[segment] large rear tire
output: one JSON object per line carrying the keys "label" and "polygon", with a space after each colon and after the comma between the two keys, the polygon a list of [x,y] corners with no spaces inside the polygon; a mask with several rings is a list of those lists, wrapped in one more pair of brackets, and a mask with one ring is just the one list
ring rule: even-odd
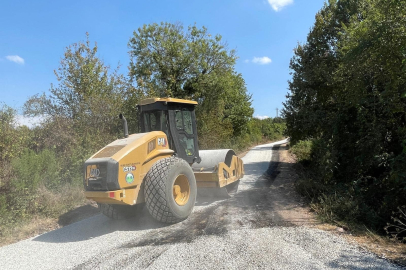
{"label": "large rear tire", "polygon": [[195,177],[190,165],[182,159],[174,157],[169,157],[157,161],[151,168],[145,177],[145,185],[144,194],[147,208],[152,216],[158,221],[166,223],[174,223],[179,222],[185,219],[191,214],[196,200],[197,188]]}
{"label": "large rear tire", "polygon": [[106,216],[110,218],[115,220],[128,219],[133,217],[137,215],[142,211],[144,204],[139,204],[131,206],[127,205],[122,205],[106,204],[98,203],[98,206],[101,212]]}

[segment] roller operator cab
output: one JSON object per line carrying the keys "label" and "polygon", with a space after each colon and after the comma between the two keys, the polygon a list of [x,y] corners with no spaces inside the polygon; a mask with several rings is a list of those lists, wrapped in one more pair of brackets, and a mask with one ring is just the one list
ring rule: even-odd
{"label": "roller operator cab", "polygon": [[231,196],[237,191],[239,180],[244,175],[244,170],[242,160],[236,156],[233,150],[229,149],[199,151],[198,145],[196,119],[194,109],[198,102],[187,100],[168,98],[153,98],[144,100],[138,105],[139,117],[139,122],[141,133],[128,135],[127,123],[124,116],[120,115],[124,125],[124,138],[116,140],[98,151],[84,163],[84,178],[85,196],[97,202],[101,212],[111,218],[120,219],[131,217],[138,214],[145,205],[152,216],[159,221],[167,223],[175,223],[187,218],[192,211],[196,200],[197,192],[205,196]]}
{"label": "roller operator cab", "polygon": [[196,118],[194,108],[197,103],[198,102],[185,100],[169,98],[163,99],[156,98],[143,100],[138,107],[140,114],[140,118],[139,120],[141,132],[162,131],[166,134],[168,143],[170,149],[174,150],[174,155],[187,161],[189,164],[200,163],[197,134]]}

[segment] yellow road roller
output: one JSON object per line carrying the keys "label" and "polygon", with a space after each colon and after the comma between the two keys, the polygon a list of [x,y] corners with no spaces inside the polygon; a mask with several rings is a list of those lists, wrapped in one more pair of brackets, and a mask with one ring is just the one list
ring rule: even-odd
{"label": "yellow road roller", "polygon": [[151,98],[143,100],[138,106],[140,129],[141,133],[128,135],[127,121],[124,116],[119,115],[123,122],[124,132],[124,137],[114,141],[102,148],[87,160],[84,165],[84,180],[85,196],[97,203],[102,213],[113,219],[122,219],[131,217],[137,214],[144,205],[156,220],[166,223],[175,223],[186,219],[192,211],[195,204],[197,194],[204,196],[232,196],[238,189],[239,180],[244,174],[243,162],[232,149],[210,150],[199,150],[195,112],[196,101],[171,98]]}

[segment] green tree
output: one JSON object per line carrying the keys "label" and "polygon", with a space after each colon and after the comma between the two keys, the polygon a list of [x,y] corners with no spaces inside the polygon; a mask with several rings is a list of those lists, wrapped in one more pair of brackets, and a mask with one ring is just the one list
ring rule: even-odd
{"label": "green tree", "polygon": [[406,179],[404,175],[406,159],[404,149],[406,141],[406,2],[394,0],[388,1],[369,0],[359,4],[358,15],[351,16],[351,24],[343,28],[340,39],[338,50],[343,60],[337,71],[337,80],[343,87],[341,97],[345,106],[353,111],[355,116],[353,120],[356,131],[353,141],[355,146],[354,157],[358,169],[357,174],[357,187],[365,192],[365,198],[381,197],[382,200],[367,199],[368,204],[378,211],[379,215],[388,220],[391,212],[401,205],[406,203],[404,192],[406,188]]}
{"label": "green tree", "polygon": [[124,76],[118,73],[118,68],[112,72],[97,55],[98,48],[96,44],[92,47],[87,33],[86,43],[75,43],[67,47],[58,69],[54,72],[58,81],[57,86],[51,85],[50,95],[43,94],[32,97],[25,103],[25,115],[40,115],[45,117],[44,129],[49,133],[47,146],[55,146],[62,151],[69,150],[72,145],[81,145],[82,147],[94,149],[97,144],[98,148],[116,136],[121,129],[121,123],[118,119],[118,114],[129,110],[124,105],[136,91],[130,85]]}
{"label": "green tree", "polygon": [[[163,23],[159,24],[145,25],[134,32],[134,36],[130,40],[129,44],[131,59],[130,68],[130,78],[146,96],[165,96],[198,100],[199,105],[197,111],[200,138],[204,138],[210,134],[218,142],[223,142],[231,135],[238,135],[245,131],[247,123],[252,116],[251,97],[248,93],[242,76],[233,70],[237,58],[234,50],[228,50],[220,35],[213,36],[209,34],[205,26],[200,29],[195,25],[189,26],[186,31],[181,24]],[[200,143],[209,147],[215,147],[212,143]]]}
{"label": "green tree", "polygon": [[287,132],[292,138],[292,142],[309,139],[313,140],[312,149],[312,165],[317,171],[324,184],[330,184],[343,189],[357,207],[357,219],[382,228],[382,222],[389,219],[389,214],[399,206],[406,203],[404,193],[406,186],[406,179],[403,173],[405,161],[404,148],[406,144],[406,66],[406,10],[404,1],[393,0],[389,1],[371,0],[341,0],[328,2],[316,16],[316,21],[308,36],[306,43],[298,46],[291,61],[292,79],[289,84],[290,92],[283,111],[287,124]]}
{"label": "green tree", "polygon": [[0,107],[0,194],[2,190],[7,190],[10,179],[12,175],[12,171],[11,164],[12,159],[18,157],[23,150],[27,147],[30,136],[30,130],[25,126],[17,126],[16,116],[17,112],[12,108],[6,105],[2,104]]}
{"label": "green tree", "polygon": [[61,179],[68,181],[75,179],[80,182],[83,162],[90,155],[108,143],[122,136],[122,122],[117,118],[120,113],[125,113],[133,129],[136,125],[135,105],[139,97],[138,93],[124,76],[118,73],[118,68],[112,71],[97,55],[98,49],[97,44],[91,45],[88,34],[85,42],[75,43],[67,47],[59,67],[55,72],[59,84],[50,86],[49,95],[44,94],[31,97],[24,105],[26,115],[42,115],[45,120],[41,127],[34,131],[36,144],[33,148],[38,152],[44,149],[54,149],[61,160],[58,164],[62,167],[61,174]]}
{"label": "green tree", "polygon": [[315,24],[308,35],[306,44],[299,44],[295,49],[295,53],[290,63],[290,67],[292,71],[292,78],[289,82],[289,93],[282,112],[286,120],[289,134],[292,138],[293,142],[306,139],[322,136],[325,132],[325,127],[328,127],[333,119],[338,108],[337,90],[341,87],[335,79],[334,75],[340,63],[341,59],[337,49],[337,45],[342,27],[348,23],[352,14],[356,14],[356,0],[345,0],[339,1],[331,0],[315,15]]}
{"label": "green tree", "polygon": [[199,29],[195,26],[190,26],[186,32],[181,24],[162,23],[160,24],[153,24],[145,25],[134,32],[134,36],[130,40],[129,45],[131,58],[130,67],[130,76],[148,95],[157,96],[188,97],[192,96],[196,91],[192,83],[198,82],[202,75],[211,74],[212,72],[227,71],[232,71],[236,60],[235,50],[228,51],[226,44],[221,42],[222,37],[219,34],[213,37],[208,33],[206,28]]}

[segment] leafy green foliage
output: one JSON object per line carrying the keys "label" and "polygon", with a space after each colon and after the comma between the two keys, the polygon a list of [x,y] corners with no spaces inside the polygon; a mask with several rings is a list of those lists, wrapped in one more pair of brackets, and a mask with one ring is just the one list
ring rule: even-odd
{"label": "leafy green foliage", "polygon": [[43,186],[49,189],[56,189],[60,184],[58,175],[60,167],[58,165],[55,157],[55,153],[47,149],[38,154],[37,154],[30,150],[25,151],[20,157],[13,159],[12,164],[14,172],[14,177],[11,182],[10,188],[5,197],[6,199],[6,204],[9,208],[8,210],[13,214],[11,217],[14,221],[29,216],[34,213],[40,212],[42,207],[38,202],[38,198],[41,196],[38,192],[39,187]]}
{"label": "leafy green foliage", "polygon": [[9,181],[12,175],[10,160],[15,157],[28,145],[29,136],[30,132],[28,128],[24,126],[22,127],[16,127],[16,111],[6,105],[2,105],[0,108],[0,172],[0,190],[5,188],[9,185]]}
{"label": "leafy green foliage", "polygon": [[299,162],[303,162],[310,161],[311,157],[312,145],[312,141],[308,140],[309,141],[298,141],[295,145],[291,147],[290,151],[296,156]]}
{"label": "leafy green foliage", "polygon": [[213,73],[232,71],[236,58],[234,51],[227,51],[225,44],[221,43],[221,36],[217,34],[214,38],[208,33],[206,28],[199,29],[195,26],[190,26],[186,32],[181,24],[162,23],[158,24],[157,23],[146,25],[134,32],[134,36],[131,38],[129,43],[131,59],[130,68],[130,76],[136,81],[138,86],[146,92],[148,96],[166,96],[183,98],[192,96],[196,91],[194,86],[207,75]]}
{"label": "leafy green foliage", "polygon": [[205,27],[199,28],[194,25],[185,30],[181,24],[162,23],[156,24],[143,25],[135,32],[129,43],[131,59],[130,67],[130,77],[140,90],[147,96],[186,98],[198,101],[197,111],[198,129],[200,139],[200,143],[203,148],[210,147],[217,147],[229,140],[229,136],[239,136],[247,131],[247,122],[252,118],[253,110],[251,106],[251,97],[247,92],[245,82],[241,75],[234,71],[234,66],[237,58],[233,50],[228,50],[220,35],[211,36]]}
{"label": "leafy green foliage", "polygon": [[48,188],[55,188],[60,185],[59,180],[59,165],[55,154],[52,150],[46,149],[37,154],[31,150],[27,150],[19,157],[13,160],[12,165],[15,172],[15,178],[12,182],[12,188],[16,190],[27,190],[34,192],[41,184]]}
{"label": "leafy green foliage", "polygon": [[55,149],[62,167],[68,169],[61,171],[61,177],[70,180],[81,181],[80,173],[84,160],[92,153],[122,135],[122,123],[118,118],[119,113],[124,113],[132,127],[137,126],[135,110],[135,104],[129,105],[133,102],[137,103],[138,93],[123,75],[118,74],[118,69],[112,72],[97,55],[97,45],[91,46],[88,36],[85,43],[79,42],[67,47],[59,67],[55,72],[59,85],[51,85],[50,95],[38,95],[31,98],[25,103],[25,114],[30,115],[41,115],[46,117],[41,129],[35,130],[36,142],[35,151],[40,151],[44,149]]}
{"label": "leafy green foliage", "polygon": [[43,94],[32,97],[25,103],[24,110],[26,115],[39,115],[45,119],[41,126],[30,129],[26,127],[15,127],[15,113],[12,109],[4,107],[0,113],[1,123],[0,136],[1,170],[0,194],[1,208],[0,227],[7,227],[7,224],[15,223],[35,215],[55,216],[73,207],[84,200],[82,192],[77,192],[79,186],[82,182],[83,162],[93,153],[111,141],[122,136],[122,124],[118,118],[118,114],[124,112],[129,122],[136,126],[136,114],[129,114],[134,111],[138,93],[123,75],[118,74],[117,70],[110,72],[110,68],[104,64],[97,55],[97,46],[91,46],[88,37],[85,43],[79,42],[67,47],[59,67],[55,72],[58,81],[58,85],[51,85],[50,95]]}
{"label": "leafy green foliage", "polygon": [[[313,139],[310,169],[319,172],[318,182],[338,191],[337,196],[343,196],[354,202],[354,209],[358,209],[352,216],[356,220],[364,222],[381,230],[393,211],[399,206],[406,204],[406,179],[404,174],[406,161],[404,146],[406,142],[406,100],[404,95],[406,87],[406,9],[403,1],[353,0],[340,0],[327,2],[316,16],[316,21],[308,36],[306,44],[298,45],[290,64],[293,74],[290,84],[290,93],[283,112],[287,123],[287,133],[292,139],[293,144],[303,140]],[[345,210],[339,218],[346,219]]]}

